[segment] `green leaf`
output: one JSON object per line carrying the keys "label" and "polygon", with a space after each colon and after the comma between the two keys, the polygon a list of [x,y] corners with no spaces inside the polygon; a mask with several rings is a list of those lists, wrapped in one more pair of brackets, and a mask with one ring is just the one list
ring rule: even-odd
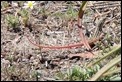
{"label": "green leaf", "polygon": [[117,45],[119,46],[114,46],[111,51],[110,51],[103,56],[103,57],[96,61],[87,65],[87,67],[90,67],[94,65],[99,63],[101,61],[109,56],[110,56],[114,53],[121,49],[121,45]]}
{"label": "green leaf", "polygon": [[113,59],[103,67],[88,81],[95,81],[100,78],[101,75],[102,77],[102,73],[103,74],[107,71],[112,67],[121,61],[121,55],[117,56],[117,57]]}
{"label": "green leaf", "polygon": [[119,76],[113,76],[115,77],[111,77],[110,80],[111,81],[121,81],[121,77]]}
{"label": "green leaf", "polygon": [[6,16],[6,20],[9,26],[10,24],[10,27],[14,27],[13,28],[17,26],[19,23],[19,21],[18,17],[17,17],[13,15],[9,14]]}
{"label": "green leaf", "polygon": [[115,73],[120,73],[121,71],[121,67],[117,68],[112,70],[110,70],[103,74],[103,76],[106,76],[111,75]]}

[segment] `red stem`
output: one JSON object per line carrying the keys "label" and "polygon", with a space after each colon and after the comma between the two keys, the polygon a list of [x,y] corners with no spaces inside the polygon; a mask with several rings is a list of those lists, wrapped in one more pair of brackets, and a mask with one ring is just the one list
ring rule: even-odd
{"label": "red stem", "polygon": [[[66,48],[79,47],[84,45],[83,42],[74,44],[72,44],[64,46],[48,46],[37,44],[33,42],[28,38],[29,36],[27,34],[26,36],[29,41],[30,42],[34,45],[40,48],[44,48],[55,49],[62,49]],[[88,42],[90,45],[99,40],[103,37],[102,33],[101,36],[92,40],[89,40]]]}

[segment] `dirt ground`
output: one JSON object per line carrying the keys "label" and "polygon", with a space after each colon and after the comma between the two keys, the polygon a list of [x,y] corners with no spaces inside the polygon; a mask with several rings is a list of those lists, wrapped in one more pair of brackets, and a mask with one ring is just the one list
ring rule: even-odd
{"label": "dirt ground", "polygon": [[[48,49],[42,48],[40,49],[36,46],[31,43],[28,39],[28,38],[30,39],[35,43],[44,45],[49,46],[63,46],[80,42],[81,38],[80,39],[78,28],[76,24],[77,22],[77,13],[80,7],[81,1],[36,1],[36,3],[38,3],[34,8],[31,13],[30,19],[27,26],[25,26],[20,22],[18,26],[15,28],[10,27],[6,22],[6,18],[7,14],[11,14],[14,15],[22,8],[22,4],[20,7],[14,7],[4,10],[3,4],[6,2],[2,1],[1,3],[3,11],[1,11],[1,80],[4,81],[10,81],[8,80],[15,81],[19,80],[24,81],[45,81],[55,79],[56,73],[60,72],[66,72],[67,69],[71,69],[73,66],[77,65],[83,67],[89,62],[93,61],[94,59],[95,58],[84,57],[86,56],[80,57],[75,57],[75,54],[79,53],[83,53],[87,51],[86,50],[84,46],[71,48],[57,49]],[[99,41],[95,43],[94,47],[92,47],[94,51],[97,51],[102,49],[96,43],[100,43],[103,47],[104,48],[108,47],[108,45],[116,45],[121,43],[121,5],[119,1],[112,2],[112,1],[105,2],[101,1],[92,1],[94,2],[89,2],[88,6],[84,15],[83,18],[84,33],[88,39],[92,38],[92,37],[95,33],[95,29],[99,27],[103,27],[101,33],[104,33],[105,37],[99,42]],[[72,19],[74,23],[73,28],[70,23],[70,22]],[[73,11],[73,17],[71,13],[71,12],[71,8]],[[68,56],[73,53],[73,57]],[[106,21],[101,19],[106,18]],[[94,17],[98,15],[96,18],[96,21]],[[21,4],[25,2],[20,2]],[[30,36],[27,38],[28,37],[26,35]],[[73,4],[73,6],[70,5]],[[99,35],[96,36],[99,37]]]}

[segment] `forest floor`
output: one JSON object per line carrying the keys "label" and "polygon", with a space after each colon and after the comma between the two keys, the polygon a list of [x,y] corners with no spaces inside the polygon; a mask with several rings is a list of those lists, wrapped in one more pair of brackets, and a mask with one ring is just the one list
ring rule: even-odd
{"label": "forest floor", "polygon": [[[40,48],[32,44],[28,39],[29,39],[34,43],[48,46],[65,46],[70,44],[74,44],[79,43],[81,39],[79,35],[79,31],[77,25],[77,19],[78,11],[80,7],[81,3],[81,1],[36,1],[37,4],[35,5],[33,10],[31,10],[30,18],[28,21],[26,26],[23,24],[21,15],[17,14],[22,10],[22,5],[27,2],[19,1],[18,0],[19,6],[13,8],[11,4],[8,8],[7,5],[8,3],[2,0],[1,5],[1,80],[4,81],[13,81],[17,80],[22,81],[40,81],[55,80],[56,74],[60,72],[66,72],[67,70],[72,68],[77,65],[83,67],[90,62],[96,59],[96,58],[100,56],[97,54],[93,55],[87,54],[84,53],[88,51],[86,49],[84,46],[58,49],[59,48],[52,49],[52,47],[50,49],[48,48]],[[88,5],[84,14],[82,21],[83,27],[83,31],[88,40],[90,40],[95,37],[100,37],[100,35],[95,33],[99,32],[104,34],[104,37],[98,41],[94,42],[94,46],[91,46],[94,52],[102,50],[107,47],[119,44],[121,44],[121,6],[119,1],[111,2],[113,1],[95,1],[91,1]],[[10,24],[8,24],[6,19],[8,14],[12,15],[19,18],[18,23],[15,28],[14,26],[13,28]],[[102,29],[103,30],[99,30],[95,31],[97,27]],[[17,1],[14,2],[17,3]]]}

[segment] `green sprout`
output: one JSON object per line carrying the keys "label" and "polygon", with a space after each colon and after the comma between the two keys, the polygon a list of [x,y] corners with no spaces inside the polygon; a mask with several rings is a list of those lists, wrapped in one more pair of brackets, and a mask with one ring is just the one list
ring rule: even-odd
{"label": "green sprout", "polygon": [[21,11],[20,12],[22,19],[22,23],[25,25],[23,26],[27,26],[29,19],[29,12],[26,10],[24,9]]}
{"label": "green sprout", "polygon": [[18,17],[17,17],[13,15],[8,14],[6,17],[6,20],[9,26],[15,28],[16,28],[19,23],[19,21]]}

